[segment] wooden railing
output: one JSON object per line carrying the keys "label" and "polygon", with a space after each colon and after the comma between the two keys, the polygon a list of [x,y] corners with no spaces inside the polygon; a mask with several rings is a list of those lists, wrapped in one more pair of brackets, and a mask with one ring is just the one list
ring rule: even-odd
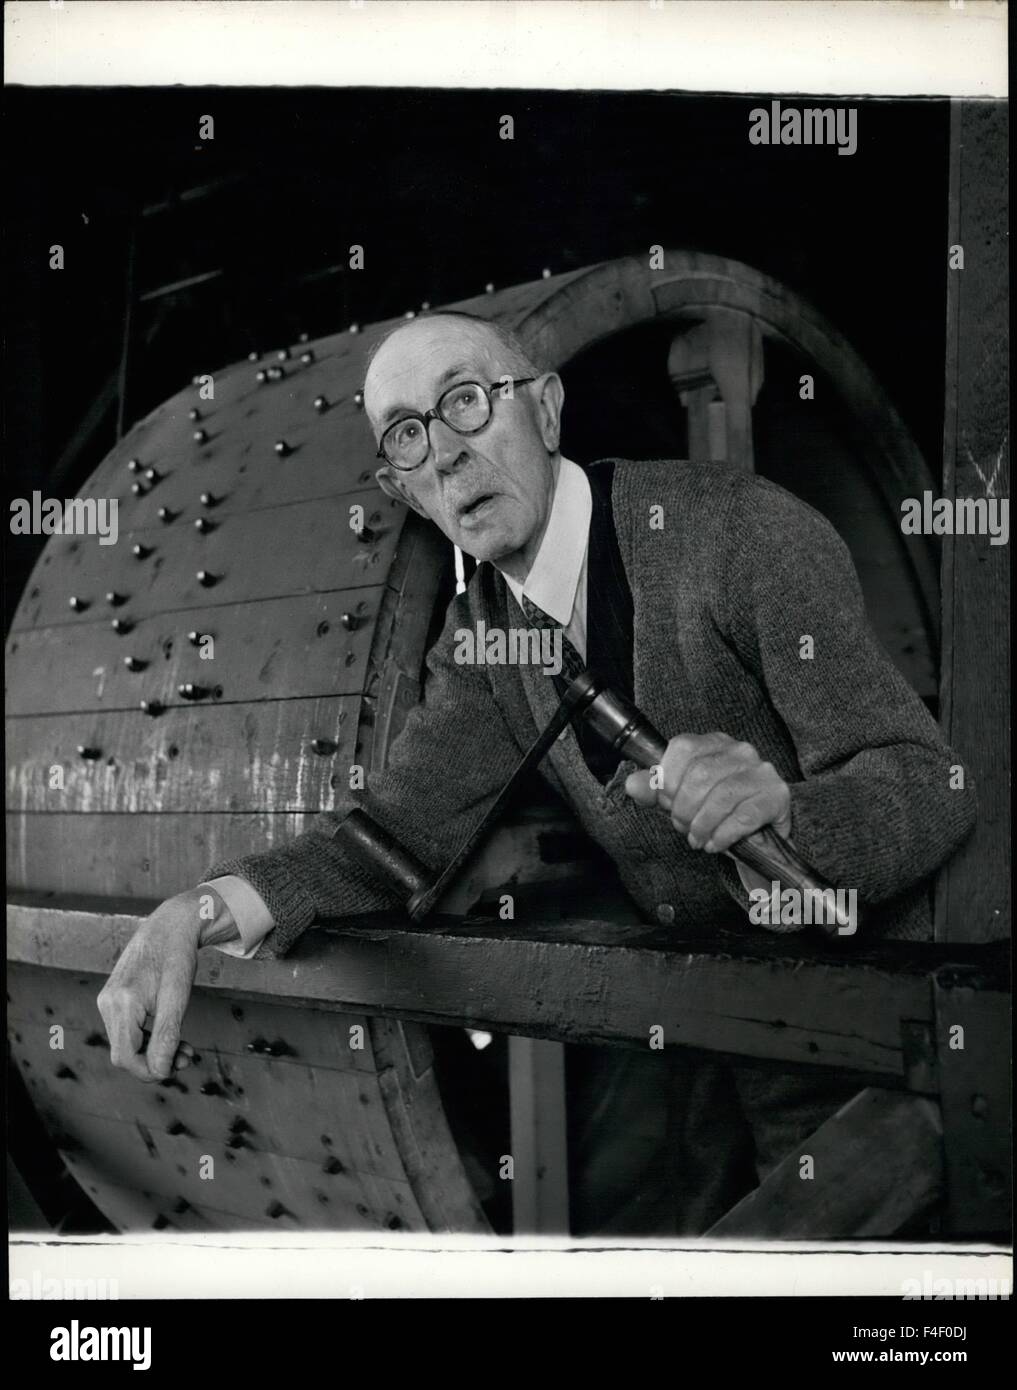
{"label": "wooden railing", "polygon": [[[1009,1229],[1009,1005],[1006,946],[843,942],[833,948],[800,938],[749,939],[728,933],[682,938],[673,929],[585,918],[505,922],[469,919],[421,928],[378,914],[310,930],[286,959],[243,961],[209,950],[201,952],[196,985],[203,990],[311,1008],[489,1030],[520,1039],[647,1048],[651,1041],[776,1064],[785,1069],[827,1067],[858,1081],[858,1096],[811,1137],[807,1148],[837,1170],[838,1181],[824,1184],[823,1229],[846,1236],[863,1234],[872,1212],[898,1226],[942,1201],[944,1234],[999,1237]],[[34,899],[26,895],[8,906],[8,958],[16,963],[105,976],[150,905],[135,901]],[[809,1194],[788,1160],[713,1230],[793,1237],[810,1230]],[[533,1079],[549,1060],[529,1044],[516,1046],[513,1127],[527,1143],[540,1145],[541,1085]],[[539,1194],[520,1188],[516,1202],[539,1208]]]}

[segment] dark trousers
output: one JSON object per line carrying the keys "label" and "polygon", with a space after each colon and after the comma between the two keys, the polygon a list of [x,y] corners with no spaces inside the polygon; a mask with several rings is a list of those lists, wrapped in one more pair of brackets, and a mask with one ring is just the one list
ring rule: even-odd
{"label": "dark trousers", "polygon": [[763,1178],[777,1162],[857,1093],[858,1086],[831,1073],[784,1073],[675,1049],[651,1050],[571,1045],[566,1050],[569,1129],[571,1226],[573,1235],[684,1237],[700,1236]]}

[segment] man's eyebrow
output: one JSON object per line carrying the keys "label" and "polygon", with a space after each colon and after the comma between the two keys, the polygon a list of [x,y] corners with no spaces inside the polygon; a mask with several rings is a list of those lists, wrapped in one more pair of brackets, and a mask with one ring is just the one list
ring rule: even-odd
{"label": "man's eyebrow", "polygon": [[[440,395],[444,387],[450,383],[458,376],[463,373],[470,373],[470,379],[483,376],[477,368],[465,363],[461,363],[450,367],[443,372],[436,383],[436,394]],[[393,405],[383,412],[379,421],[379,425],[385,425],[391,420],[400,416],[415,413],[413,407],[402,405]]]}

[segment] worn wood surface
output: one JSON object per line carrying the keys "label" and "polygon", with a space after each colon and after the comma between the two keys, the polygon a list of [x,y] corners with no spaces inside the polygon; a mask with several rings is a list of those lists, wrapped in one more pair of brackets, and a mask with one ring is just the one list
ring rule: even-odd
{"label": "worn wood surface", "polygon": [[[203,704],[173,708],[156,720],[136,711],[62,715],[11,721],[8,730],[7,809],[38,813],[149,812],[160,804],[180,812],[262,811],[280,813],[329,809],[350,786],[349,769],[356,761],[358,698],[301,699],[250,704]],[[52,786],[54,766],[61,769],[62,786]],[[79,755],[79,746],[100,754],[95,760]]]}
{"label": "worn wood surface", "polygon": [[1012,1228],[1012,1090],[1009,1061],[1012,1051],[1011,995],[989,987],[977,969],[946,969],[936,972],[934,991],[940,1095],[942,1108],[948,1191],[943,1223],[950,1235],[1010,1240]]}
{"label": "worn wood surface", "polygon": [[[119,589],[129,598],[117,614],[130,621],[142,616],[197,607],[206,596],[214,604],[277,598],[290,594],[362,588],[382,583],[394,550],[404,510],[374,489],[223,517],[207,535],[181,522],[159,529],[127,530],[128,517],[122,517],[118,545],[105,547],[93,536],[55,536],[45,548],[11,630],[42,625],[71,626],[103,605],[106,592]],[[374,526],[374,539],[365,544],[351,531],[349,505],[363,505],[367,527]],[[72,595],[92,605],[77,618],[68,605]],[[214,585],[206,590],[196,577],[203,570],[217,577]],[[144,558],[136,558],[131,549],[138,542],[148,549]]]}
{"label": "worn wood surface", "polygon": [[7,876],[10,889],[45,886],[48,891],[105,895],[125,893],[136,897],[161,899],[193,886],[212,864],[222,859],[273,847],[301,833],[313,817],[298,813],[86,813],[78,814],[57,813],[41,815],[8,813]]}
{"label": "worn wood surface", "polygon": [[433,1056],[424,1030],[392,1021],[194,990],[185,1018],[185,1032],[198,1053],[195,1064],[158,1086],[146,1086],[112,1067],[95,999],[102,980],[93,975],[16,966],[9,969],[10,1046],[36,1107],[68,1164],[97,1203],[120,1228],[235,1229],[484,1230],[487,1226],[449,1133],[433,1071]]}
{"label": "worn wood surface", "polygon": [[[19,632],[9,640],[7,656],[7,715],[11,717],[97,710],[138,710],[141,699],[155,700],[167,707],[184,704],[178,688],[187,682],[222,691],[221,700],[238,701],[343,695],[363,690],[375,619],[387,590],[377,587],[233,604],[214,604],[139,618],[129,634],[119,635],[110,627],[110,619],[125,610],[102,604],[82,615],[80,622]],[[203,658],[187,636],[192,632],[213,637],[212,659]],[[128,655],[146,663],[143,670],[132,672],[124,664]],[[350,632],[343,625],[344,613],[357,625]]]}
{"label": "worn wood surface", "polygon": [[562,1043],[512,1035],[509,1039],[509,1074],[512,1174],[513,1234],[561,1235],[569,1232],[569,1205],[566,1121],[565,1056]]}
{"label": "worn wood surface", "polygon": [[[312,931],[284,961],[239,961],[211,951],[202,954],[197,981],[204,987],[367,1012],[577,1042],[620,1042],[646,1047],[652,1026],[663,1026],[665,1045],[681,1045],[796,1064],[834,1066],[904,1085],[908,1074],[904,1020],[931,1026],[929,970],[943,959],[930,947],[837,953],[772,941],[681,939],[674,930],[582,920],[494,923],[471,920],[419,929],[385,922],[336,927]],[[11,904],[8,909],[9,959],[64,970],[107,974],[140,919],[133,913]]]}
{"label": "worn wood surface", "polygon": [[[942,1129],[938,1107],[932,1100],[869,1087],[858,1095],[783,1159],[761,1185],[745,1197],[705,1234],[710,1238],[799,1239],[869,1239],[889,1237],[933,1207],[943,1194]],[[802,1177],[810,1170],[804,1159],[812,1158],[811,1177]]]}
{"label": "worn wood surface", "polygon": [[[943,600],[944,646],[940,716],[947,736],[976,785],[979,808],[977,831],[941,874],[936,927],[938,939],[976,941],[1007,937],[1010,932],[1011,833],[1010,822],[1010,545],[992,545],[988,536],[943,537]],[[964,247],[964,269],[946,269],[948,293],[948,347],[942,495],[950,498],[1009,499],[1008,274],[1007,103],[956,100],[952,103],[950,209],[946,245]]]}

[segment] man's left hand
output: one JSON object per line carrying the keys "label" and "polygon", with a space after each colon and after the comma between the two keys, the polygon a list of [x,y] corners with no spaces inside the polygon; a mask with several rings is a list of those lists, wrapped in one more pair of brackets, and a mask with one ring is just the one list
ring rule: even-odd
{"label": "man's left hand", "polygon": [[769,825],[786,837],[791,825],[790,789],[770,762],[762,760],[752,744],[737,741],[720,731],[703,735],[682,734],[670,740],[661,763],[653,769],[635,772],[626,779],[625,792],[640,805],[659,806],[668,812],[677,830],[686,837],[691,848],[719,854],[753,831]]}

